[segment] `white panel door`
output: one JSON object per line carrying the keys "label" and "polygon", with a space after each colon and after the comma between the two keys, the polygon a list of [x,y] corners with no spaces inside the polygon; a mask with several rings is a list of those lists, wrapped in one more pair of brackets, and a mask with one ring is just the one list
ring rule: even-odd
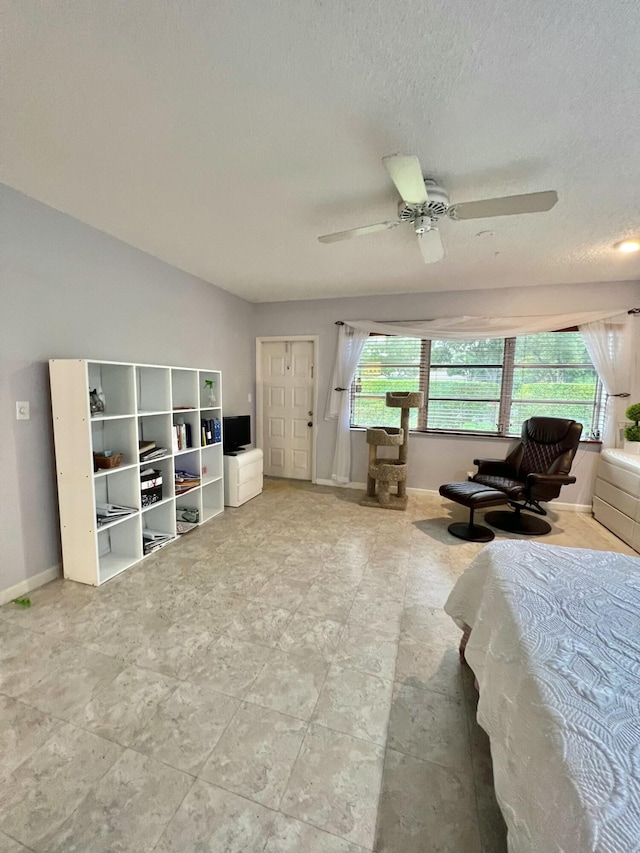
{"label": "white panel door", "polygon": [[313,374],[313,341],[276,341],[261,343],[261,373],[263,388],[263,437],[264,471],[266,475],[305,480],[311,480],[312,470]]}

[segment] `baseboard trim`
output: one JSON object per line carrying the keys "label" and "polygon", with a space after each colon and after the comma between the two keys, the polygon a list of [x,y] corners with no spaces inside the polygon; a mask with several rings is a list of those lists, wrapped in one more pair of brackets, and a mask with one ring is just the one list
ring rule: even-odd
{"label": "baseboard trim", "polygon": [[[548,505],[548,510],[569,511],[583,513],[592,513],[592,504],[576,504],[554,501]],[[315,482],[319,485],[330,486],[337,488],[347,488],[359,490],[366,490],[366,483],[352,482],[344,484],[337,483],[332,480],[324,479],[319,479]],[[425,489],[408,487],[407,492],[411,494],[435,497],[439,497],[439,490],[431,489]]]}
{"label": "baseboard trim", "polygon": [[0,590],[0,606],[12,601],[16,598],[24,596],[35,589],[61,576],[61,566],[57,565],[38,574],[28,578],[13,586],[5,590]]}

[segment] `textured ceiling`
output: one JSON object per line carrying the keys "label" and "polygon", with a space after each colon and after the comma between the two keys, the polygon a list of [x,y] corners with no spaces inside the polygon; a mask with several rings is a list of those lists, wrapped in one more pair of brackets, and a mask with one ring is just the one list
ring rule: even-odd
{"label": "textured ceiling", "polygon": [[[611,250],[615,240],[640,232],[640,49],[640,4],[633,0],[602,3],[598,0],[356,0],[270,0],[264,3],[223,0],[71,0],[49,4],[36,0],[1,0],[7,9],[3,105],[5,182],[23,192],[223,288],[255,301],[364,294],[639,279],[640,260]],[[417,153],[426,171],[443,181],[454,201],[556,188],[561,199],[551,213],[441,225],[447,256],[442,263],[424,266],[410,226],[331,245],[318,244],[316,236],[394,217],[397,197],[380,159],[384,153]]]}

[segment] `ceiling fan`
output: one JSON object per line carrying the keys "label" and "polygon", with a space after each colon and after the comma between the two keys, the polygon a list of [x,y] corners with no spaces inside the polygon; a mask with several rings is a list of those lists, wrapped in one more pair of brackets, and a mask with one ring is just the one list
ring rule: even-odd
{"label": "ceiling fan", "polygon": [[398,219],[379,223],[321,236],[317,239],[323,243],[330,243],[396,227],[405,222],[412,222],[425,263],[434,263],[444,258],[444,249],[438,227],[439,218],[446,216],[454,220],[477,219],[548,211],[557,203],[558,196],[555,190],[451,204],[446,190],[433,179],[425,178],[417,156],[396,154],[383,157],[383,162],[401,198],[398,207]]}

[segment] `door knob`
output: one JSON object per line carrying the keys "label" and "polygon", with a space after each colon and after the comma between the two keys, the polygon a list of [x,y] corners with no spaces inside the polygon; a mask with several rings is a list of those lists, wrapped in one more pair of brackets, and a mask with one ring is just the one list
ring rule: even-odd
{"label": "door knob", "polygon": [[313,422],[311,421],[308,422],[308,427],[312,427],[313,426]]}

